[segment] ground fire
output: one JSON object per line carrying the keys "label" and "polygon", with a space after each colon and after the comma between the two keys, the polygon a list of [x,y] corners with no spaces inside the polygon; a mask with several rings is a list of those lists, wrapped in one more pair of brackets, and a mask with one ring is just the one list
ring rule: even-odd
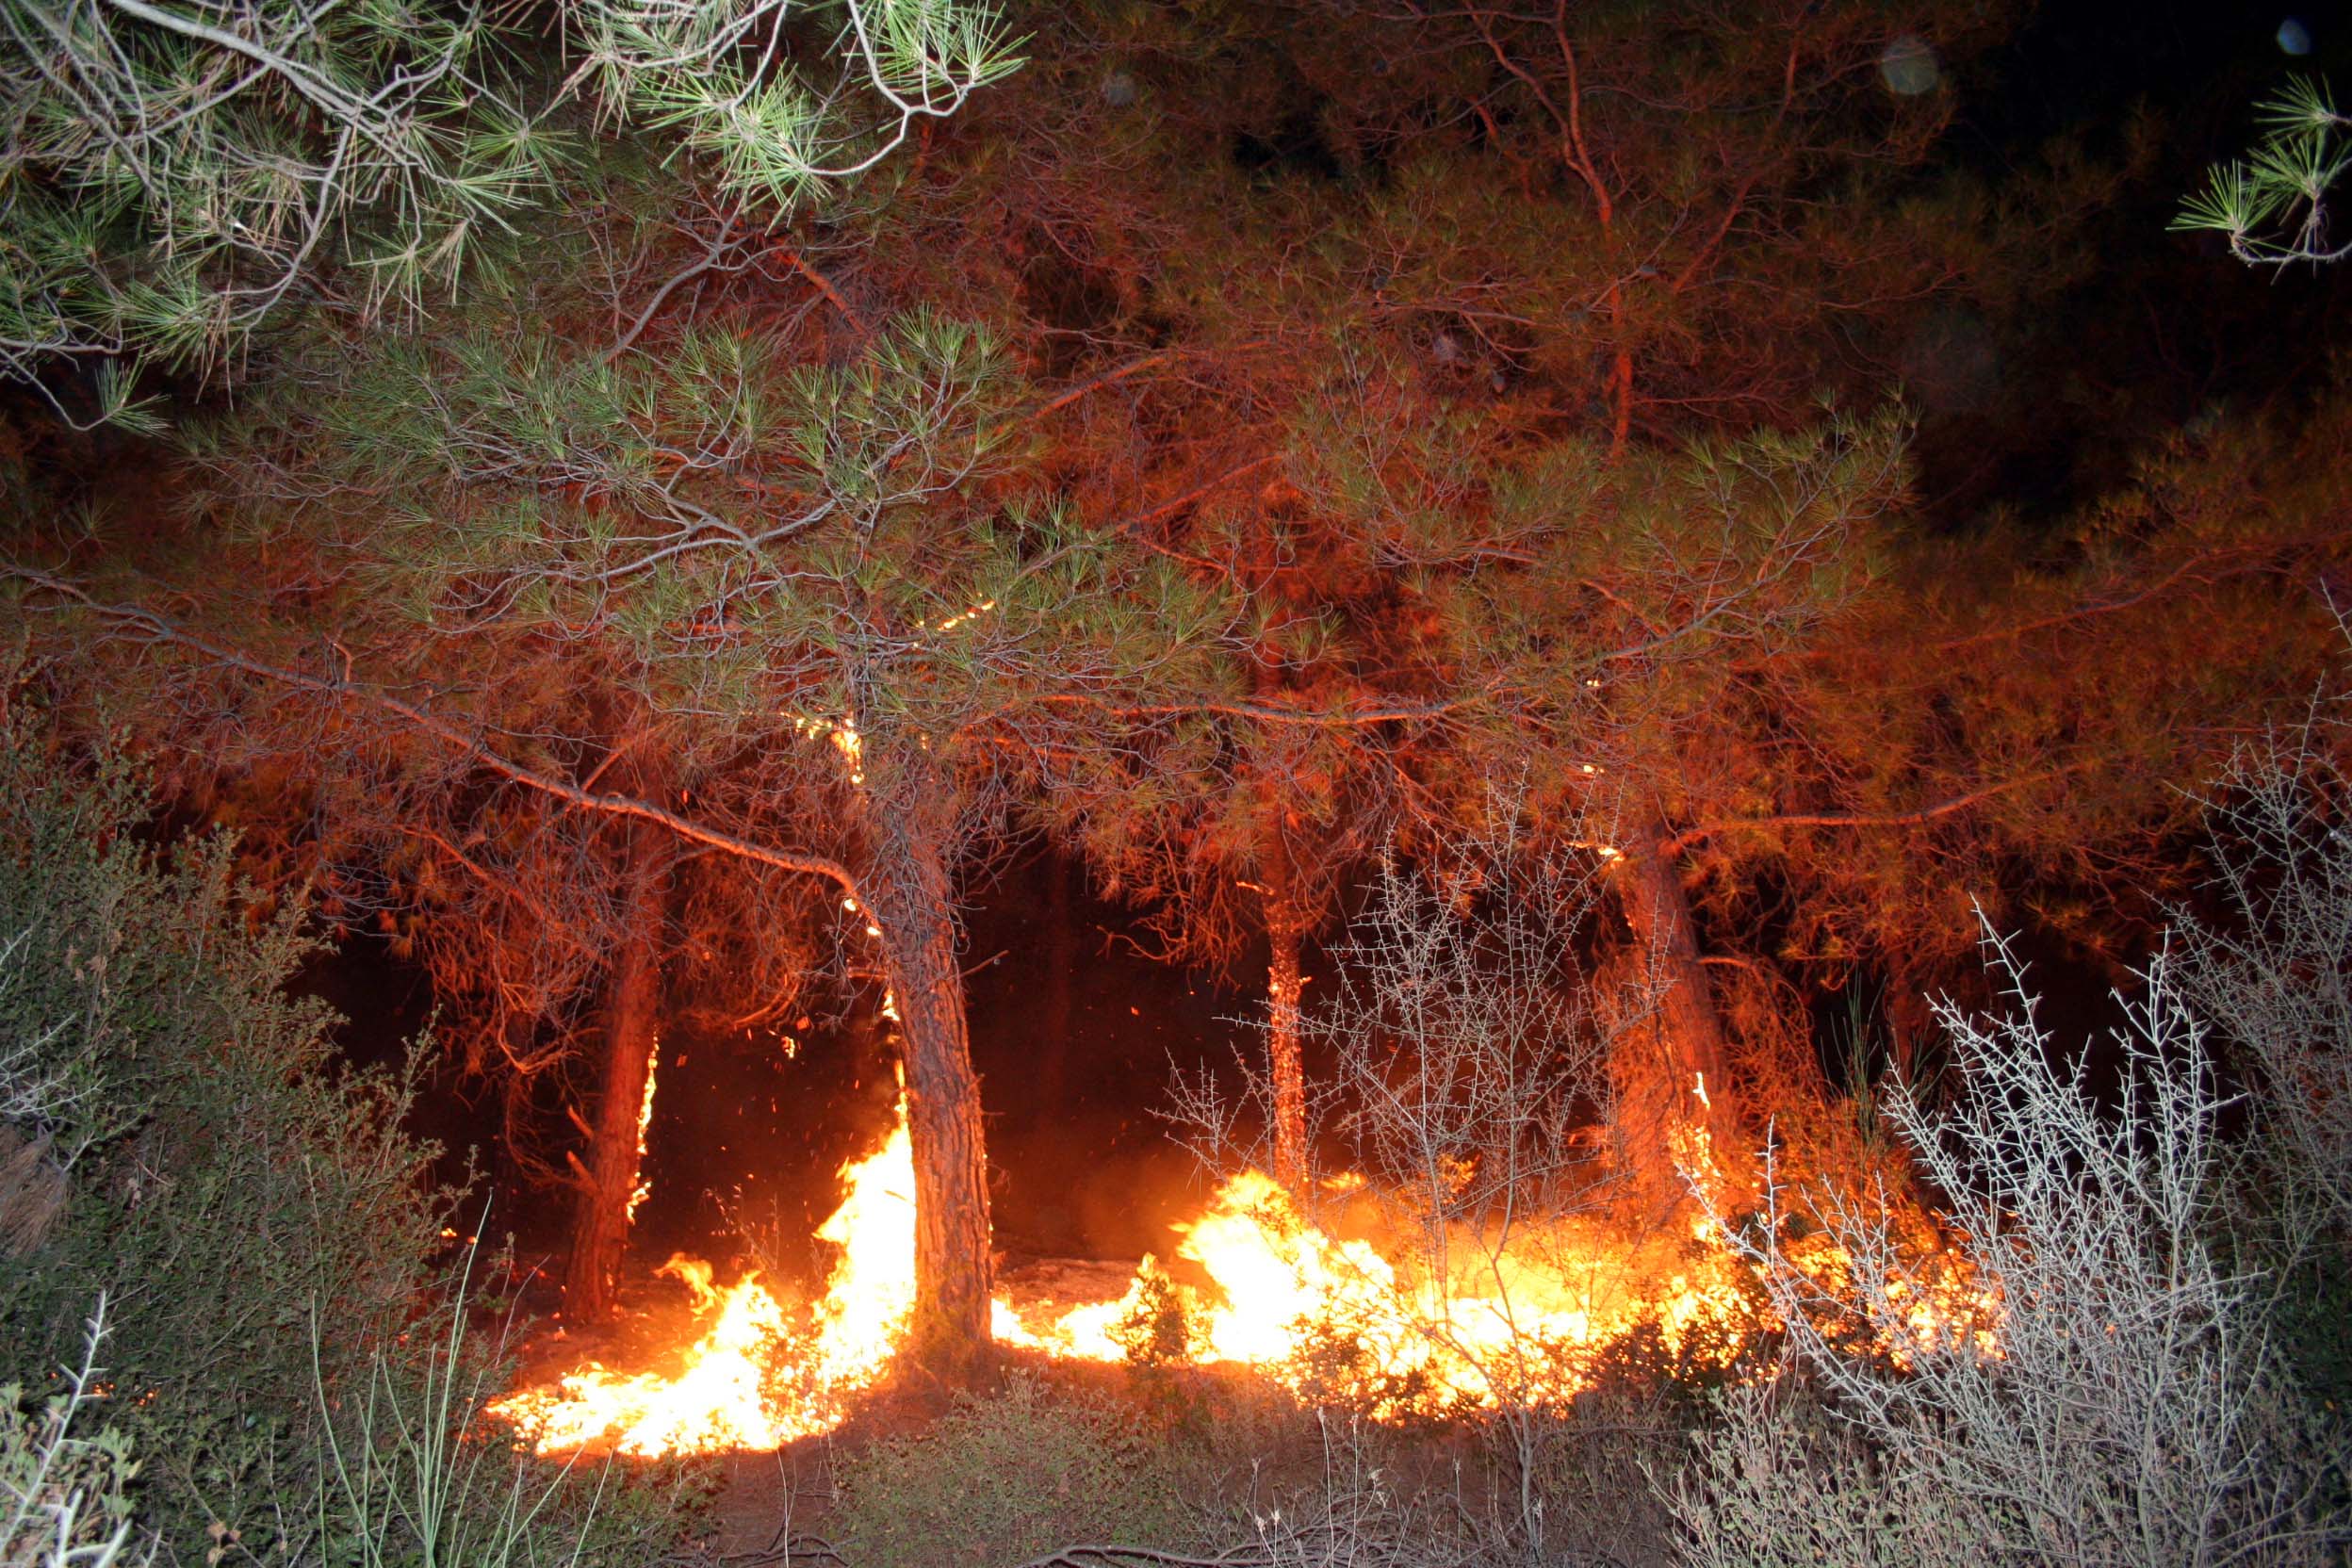
{"label": "ground fire", "polygon": [[[1707,1215],[1637,1242],[1595,1219],[1524,1227],[1499,1250],[1468,1237],[1390,1247],[1303,1212],[1299,1200],[1262,1171],[1245,1170],[1221,1184],[1196,1217],[1176,1226],[1182,1238],[1169,1264],[1146,1256],[1121,1297],[1075,1305],[1029,1298],[1016,1285],[993,1300],[993,1332],[1000,1345],[1054,1358],[1114,1363],[1148,1357],[1252,1369],[1276,1381],[1391,1417],[1568,1400],[1593,1381],[1609,1352],[1637,1338],[1678,1365],[1722,1371],[1772,1322],[1747,1265]],[[888,1370],[914,1300],[912,1167],[903,1100],[897,1124],[880,1149],[842,1168],[847,1195],[817,1234],[841,1250],[822,1297],[801,1312],[786,1307],[755,1272],[722,1289],[709,1263],[675,1256],[660,1271],[683,1282],[695,1302],[695,1338],[656,1361],[673,1370],[619,1371],[593,1363],[548,1384],[525,1388],[492,1407],[549,1454],[598,1448],[640,1457],[766,1448],[834,1429]],[[1899,1362],[1916,1346],[1960,1337],[1995,1355],[1995,1304],[1952,1273],[1908,1313],[1913,1341],[1882,1348]],[[1793,1249],[1795,1259],[1827,1292],[1844,1289],[1848,1260],[1818,1236]],[[1319,1193],[1337,1217],[1357,1184],[1339,1180]]]}

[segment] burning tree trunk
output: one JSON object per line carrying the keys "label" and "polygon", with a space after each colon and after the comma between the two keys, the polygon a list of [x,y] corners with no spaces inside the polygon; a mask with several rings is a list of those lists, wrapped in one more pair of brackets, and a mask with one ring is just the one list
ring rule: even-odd
{"label": "burning tree trunk", "polygon": [[1652,822],[1623,841],[1613,878],[1626,924],[1657,977],[1654,1030],[1636,1033],[1659,1046],[1656,1061],[1621,1070],[1637,1092],[1636,1132],[1643,1142],[1636,1156],[1647,1172],[1672,1182],[1674,1175],[1668,1135],[1673,1126],[1694,1119],[1706,1127],[1720,1150],[1736,1126],[1723,1068],[1726,1055],[1723,1034],[1699,953],[1690,904],[1667,846],[1672,837],[1662,824]]}
{"label": "burning tree trunk", "polygon": [[990,1361],[991,1233],[979,1088],[970,1055],[963,980],[956,952],[952,882],[940,846],[946,836],[923,808],[927,768],[913,766],[915,802],[870,800],[866,813],[871,853],[867,874],[859,879],[882,943],[884,964],[904,1037],[916,1218],[916,1295],[907,1349],[914,1364],[950,1385],[971,1382]]}
{"label": "burning tree trunk", "polygon": [[1278,824],[1266,833],[1265,917],[1269,951],[1269,1021],[1267,1037],[1273,1119],[1275,1177],[1282,1185],[1295,1187],[1306,1173],[1306,1111],[1300,1040],[1300,945],[1305,926],[1294,894],[1289,854]]}
{"label": "burning tree trunk", "polygon": [[609,992],[603,1069],[586,1161],[571,1157],[576,1180],[572,1243],[564,1289],[565,1310],[573,1323],[596,1320],[609,1314],[629,1233],[640,1172],[643,1129],[660,1020],[662,939],[669,870],[666,835],[660,825],[640,821],[629,827],[628,881],[624,891],[627,926],[615,958]]}

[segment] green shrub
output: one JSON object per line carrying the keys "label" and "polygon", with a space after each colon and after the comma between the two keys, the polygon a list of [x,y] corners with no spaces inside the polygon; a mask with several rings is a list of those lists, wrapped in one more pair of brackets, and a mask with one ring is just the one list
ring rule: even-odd
{"label": "green shrub", "polygon": [[132,1547],[135,1529],[126,1491],[137,1471],[126,1441],[112,1427],[88,1437],[74,1430],[90,1399],[106,1312],[102,1301],[87,1327],[85,1354],[67,1377],[65,1391],[27,1408],[18,1384],[0,1385],[0,1563],[17,1568],[143,1568],[153,1554]]}
{"label": "green shrub", "polygon": [[[286,995],[283,983],[313,947],[293,909],[257,920],[241,908],[225,837],[200,840],[167,858],[139,841],[147,805],[134,771],[112,761],[88,776],[44,753],[21,725],[0,737],[0,934],[13,950],[0,1005],[0,1037],[14,1044],[15,1081],[53,1086],[19,1100],[18,1132],[41,1137],[67,1184],[62,1210],[0,1281],[0,1365],[35,1378],[64,1362],[93,1295],[111,1302],[112,1421],[145,1457],[145,1505],[169,1544],[190,1547],[231,1528],[252,1543],[270,1496],[308,1475],[323,1386],[330,1405],[400,1329],[423,1291],[444,1213],[426,1178],[433,1152],[401,1131],[411,1091],[404,1076],[338,1070],[324,1006]],[[314,1310],[324,1326],[315,1369],[309,1327]]]}
{"label": "green shrub", "polygon": [[1016,1377],[996,1396],[961,1397],[952,1411],[920,1434],[882,1439],[842,1465],[838,1545],[860,1568],[936,1568],[942,1564],[1019,1563],[1074,1542],[1177,1544],[1197,1534],[1174,1459],[1134,1413],[1103,1396],[1054,1388],[1041,1380]]}
{"label": "green shrub", "polygon": [[643,1538],[678,1532],[667,1502],[594,1497],[597,1478],[547,1490],[557,1475],[478,1416],[505,1376],[497,1356],[465,1338],[461,1289],[435,1262],[451,1200],[428,1180],[434,1150],[405,1134],[414,1072],[352,1071],[335,1059],[329,1010],[283,988],[314,946],[295,907],[258,915],[234,881],[227,839],[213,835],[162,853],[140,839],[150,809],[137,771],[116,760],[72,766],[22,723],[0,726],[0,1198],[38,1216],[1,1215],[0,1376],[57,1395],[92,1297],[108,1301],[106,1423],[141,1456],[132,1501],[170,1559],[211,1561],[453,1564],[653,1556]]}

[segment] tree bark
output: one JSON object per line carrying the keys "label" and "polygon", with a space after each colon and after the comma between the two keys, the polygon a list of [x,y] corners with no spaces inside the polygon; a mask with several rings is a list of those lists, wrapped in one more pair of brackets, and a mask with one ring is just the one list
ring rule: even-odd
{"label": "tree bark", "polygon": [[1624,917],[1646,961],[1655,968],[1658,988],[1649,1029],[1635,1031],[1634,1041],[1652,1047],[1647,1061],[1620,1065],[1637,1102],[1632,1130],[1638,1141],[1632,1155],[1651,1175],[1678,1185],[1671,1137],[1675,1126],[1704,1126],[1720,1154],[1730,1152],[1737,1121],[1723,1067],[1727,1055],[1722,1023],[1713,1004],[1690,906],[1677,869],[1664,848],[1671,836],[1662,824],[1652,822],[1624,841],[1612,874]]}
{"label": "tree bark", "polygon": [[642,1116],[661,1018],[662,931],[669,871],[665,830],[653,823],[630,825],[625,903],[626,930],[615,956],[608,993],[602,1071],[586,1161],[574,1160],[575,1190],[573,1234],[564,1289],[565,1315],[575,1324],[598,1320],[610,1314],[631,1221],[630,1201],[640,1179]]}
{"label": "tree bark", "polygon": [[993,1285],[989,1204],[979,1085],[971,1061],[963,980],[956,951],[952,881],[941,847],[946,836],[920,796],[913,801],[867,801],[869,872],[860,881],[868,909],[881,932],[884,965],[906,1043],[906,1075],[916,1204],[916,1296],[906,1352],[911,1364],[949,1386],[964,1386],[983,1378],[994,1364],[989,1313]]}
{"label": "tree bark", "polygon": [[1301,981],[1299,956],[1304,925],[1297,907],[1288,851],[1279,824],[1268,829],[1265,858],[1265,920],[1269,950],[1268,1067],[1272,1092],[1275,1178],[1291,1188],[1303,1181],[1307,1171],[1306,1114],[1300,1035]]}

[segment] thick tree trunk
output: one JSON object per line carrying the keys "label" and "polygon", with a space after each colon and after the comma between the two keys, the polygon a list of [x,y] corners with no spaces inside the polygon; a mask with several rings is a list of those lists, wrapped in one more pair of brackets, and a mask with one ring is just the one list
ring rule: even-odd
{"label": "thick tree trunk", "polygon": [[600,1319],[610,1313],[630,1226],[630,1201],[640,1177],[642,1116],[658,1037],[662,1002],[662,940],[669,867],[663,831],[657,825],[642,824],[631,827],[626,899],[627,930],[613,962],[606,1015],[603,1067],[586,1161],[574,1160],[575,1195],[571,1250],[564,1287],[565,1315],[575,1324]]}
{"label": "thick tree trunk", "polygon": [[1697,943],[1691,911],[1676,868],[1664,847],[1670,836],[1662,825],[1651,822],[1623,842],[1613,877],[1625,921],[1658,985],[1650,1028],[1636,1031],[1631,1043],[1649,1048],[1646,1061],[1620,1064],[1635,1104],[1630,1127],[1638,1141],[1632,1156],[1649,1174],[1671,1185],[1676,1184],[1671,1135],[1675,1126],[1705,1126],[1719,1152],[1730,1152],[1737,1124],[1724,1075],[1725,1041]]}
{"label": "thick tree trunk", "polygon": [[949,1385],[965,1385],[984,1376],[993,1364],[990,1320],[992,1280],[991,1232],[979,1084],[971,1063],[963,981],[956,952],[952,884],[931,812],[896,808],[879,800],[869,803],[869,867],[860,879],[868,909],[881,929],[885,966],[906,1043],[906,1073],[916,1206],[916,1298],[907,1351],[913,1365]]}
{"label": "thick tree trunk", "polygon": [[1295,1186],[1304,1180],[1307,1168],[1305,1098],[1300,1034],[1301,982],[1299,958],[1304,924],[1297,908],[1288,853],[1278,825],[1268,831],[1265,865],[1265,919],[1269,950],[1267,1047],[1272,1100],[1275,1178],[1285,1186]]}

